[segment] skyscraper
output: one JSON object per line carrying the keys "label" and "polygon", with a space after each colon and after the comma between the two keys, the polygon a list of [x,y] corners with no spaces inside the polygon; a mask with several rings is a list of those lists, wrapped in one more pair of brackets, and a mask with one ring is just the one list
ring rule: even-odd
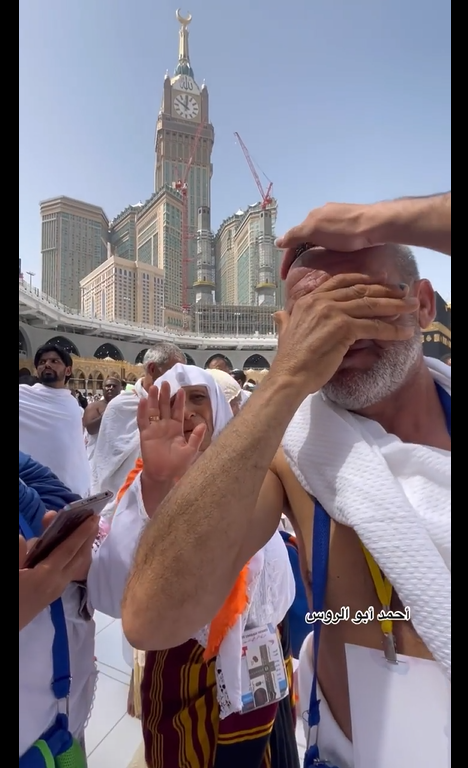
{"label": "skyscraper", "polygon": [[116,256],[112,256],[99,267],[81,281],[81,311],[86,316],[107,321],[128,322],[149,327],[164,327],[164,271],[148,263],[139,262]]}
{"label": "skyscraper", "polygon": [[164,290],[165,324],[182,328],[183,324],[181,285],[182,285],[181,238],[182,204],[182,198],[179,192],[166,185],[146,201],[139,211],[137,219],[137,261],[146,264],[150,264],[163,270],[165,275]]}
{"label": "skyscraper", "polygon": [[137,217],[139,212],[143,206],[142,202],[137,204],[129,206],[111,221],[109,225],[109,243],[112,255],[125,259],[135,261],[137,249],[136,226]]}
{"label": "skyscraper", "polygon": [[108,230],[109,224],[108,219],[102,208],[97,206],[63,196],[41,202],[40,207],[42,222],[42,290],[48,295],[70,308],[79,310],[81,305],[80,280],[105,261],[107,254]]}
{"label": "skyscraper", "polygon": [[274,230],[277,213],[277,203],[273,199],[270,204],[264,208],[261,203],[249,206],[245,211],[241,210],[224,221],[219,228],[215,238],[215,247],[217,271],[217,295],[219,303],[229,305],[273,306],[282,304],[282,291],[278,277],[281,253],[274,245]]}
{"label": "skyscraper", "polygon": [[[187,166],[192,161],[187,180],[187,223],[188,233],[187,253],[189,260],[188,269],[189,303],[202,300],[214,291],[214,265],[212,248],[207,246],[211,229],[210,217],[211,201],[211,181],[212,171],[211,156],[214,143],[214,129],[209,120],[209,100],[208,91],[205,84],[199,86],[195,79],[189,52],[189,27],[192,17],[183,18],[178,11],[176,15],[180,25],[178,63],[172,77],[167,73],[164,80],[161,108],[157,119],[155,139],[155,193],[159,192],[185,179]],[[195,140],[199,131],[199,140],[195,147]]]}

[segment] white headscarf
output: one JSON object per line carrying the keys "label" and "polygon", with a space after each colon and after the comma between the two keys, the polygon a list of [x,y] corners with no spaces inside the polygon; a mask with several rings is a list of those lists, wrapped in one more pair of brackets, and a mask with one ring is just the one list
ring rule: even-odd
{"label": "white headscarf", "polygon": [[207,388],[212,408],[213,428],[213,439],[219,436],[221,432],[234,415],[220,387],[214,379],[208,372],[196,366],[180,364],[179,363],[154,382],[156,386],[160,387],[163,382],[169,382],[171,389],[171,396],[174,396],[180,388],[191,386],[203,386]]}
{"label": "white headscarf", "polygon": [[242,391],[240,386],[236,380],[229,374],[224,371],[217,369],[207,369],[206,372],[212,376],[220,387],[228,403],[235,399]]}

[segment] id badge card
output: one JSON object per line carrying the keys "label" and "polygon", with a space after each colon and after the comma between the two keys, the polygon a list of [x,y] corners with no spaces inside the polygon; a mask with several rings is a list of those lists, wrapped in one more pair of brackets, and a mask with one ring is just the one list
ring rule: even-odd
{"label": "id badge card", "polygon": [[451,768],[451,685],[436,662],[397,654],[398,665],[389,663],[381,651],[353,645],[346,644],[346,653],[354,753],[354,768],[441,768]]}
{"label": "id badge card", "polygon": [[280,701],[288,695],[289,690],[285,665],[282,649],[276,628],[271,624],[244,631],[242,640],[241,679],[242,713],[248,713],[260,708]]}

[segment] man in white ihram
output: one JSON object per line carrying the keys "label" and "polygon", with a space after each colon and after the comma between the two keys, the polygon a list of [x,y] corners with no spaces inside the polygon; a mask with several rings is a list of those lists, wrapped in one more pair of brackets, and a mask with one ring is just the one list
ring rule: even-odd
{"label": "man in white ihram", "polygon": [[73,492],[83,497],[89,494],[91,482],[90,470],[83,437],[82,410],[77,401],[68,388],[68,382],[72,374],[72,359],[69,353],[58,345],[45,344],[35,352],[34,363],[39,381],[35,386],[19,385],[19,449],[50,469]]}
{"label": "man in white ihram", "polygon": [[102,419],[91,466],[93,494],[109,490],[113,492],[115,498],[109,502],[103,513],[104,517],[112,515],[116,505],[116,496],[133,468],[140,453],[140,441],[136,418],[139,400],[147,395],[149,389],[156,379],[172,368],[177,363],[185,363],[186,359],[184,354],[175,344],[161,342],[146,351],[143,361],[144,376],[136,382],[135,387],[130,391],[125,391],[109,402]]}
{"label": "man in white ihram", "polygon": [[[423,358],[420,330],[429,327],[435,316],[434,290],[428,281],[420,278],[412,252],[398,242],[451,254],[451,193],[427,198],[409,198],[367,206],[331,204],[311,212],[304,223],[278,242],[286,251],[283,271],[289,298],[286,312],[278,313],[279,349],[269,374],[239,414],[163,502],[142,536],[122,607],[123,625],[128,639],[139,648],[162,649],[177,646],[210,621],[225,600],[240,569],[273,534],[286,504],[298,538],[304,579],[316,598],[323,579],[325,608],[337,616],[344,606],[356,621],[336,621],[322,627],[318,666],[320,729],[309,729],[310,758],[317,755],[341,768],[447,768],[450,764],[451,594],[451,369],[442,362]],[[310,635],[302,648],[299,671],[300,711],[307,718],[314,666],[313,643]],[[332,518],[330,536],[323,536],[328,515]],[[313,534],[320,524],[321,540],[315,539],[312,558]]]}

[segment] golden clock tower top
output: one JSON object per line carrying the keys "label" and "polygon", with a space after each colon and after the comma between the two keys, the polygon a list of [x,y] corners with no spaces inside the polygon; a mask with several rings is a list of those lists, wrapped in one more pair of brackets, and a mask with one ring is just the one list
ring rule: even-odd
{"label": "golden clock tower top", "polygon": [[[181,135],[186,135],[188,141],[192,144],[200,124],[204,125],[199,148],[203,146],[208,150],[208,143],[212,146],[214,139],[214,132],[209,119],[209,98],[208,91],[204,82],[200,85],[196,82],[190,59],[189,48],[189,27],[192,21],[192,14],[183,16],[179,8],[175,15],[180,26],[179,31],[178,62],[172,77],[167,72],[164,81],[163,94],[161,106],[158,116],[156,134],[156,155],[161,155],[160,141],[165,138],[163,145],[167,145],[167,139],[174,140],[175,133],[181,134],[176,139],[180,161],[187,161],[192,153],[181,152]],[[163,182],[163,177],[159,177],[156,182],[156,191]],[[167,183],[167,173],[164,172],[164,183]],[[164,134],[165,129],[170,132],[170,136]],[[206,166],[212,162],[206,158]]]}
{"label": "golden clock tower top", "polygon": [[[194,285],[199,281],[207,285],[212,297],[211,272],[208,280],[207,273],[203,272],[211,257],[211,245],[207,253],[199,254],[196,234],[201,228],[206,234],[210,243],[210,219],[212,166],[211,158],[214,141],[214,129],[209,117],[209,94],[205,84],[197,85],[189,56],[189,29],[192,19],[190,14],[183,16],[179,9],[175,13],[179,26],[178,62],[172,77],[167,73],[164,79],[162,101],[156,122],[154,188],[156,193],[175,186],[185,179],[186,187],[185,206],[189,236],[188,245],[188,267],[187,284],[190,294],[187,298],[190,304],[196,300]],[[180,248],[177,254],[168,257],[168,273],[175,275],[178,269],[177,264],[182,257]],[[180,225],[173,230],[168,222],[172,240],[180,234]],[[160,247],[164,250],[168,242],[163,239]]]}
{"label": "golden clock tower top", "polygon": [[176,12],[176,17],[181,26],[179,32],[179,49],[178,64],[174,74],[175,76],[184,75],[194,78],[193,70],[190,63],[189,48],[189,36],[188,27],[192,20],[191,13],[186,17],[182,17],[179,8]]}

